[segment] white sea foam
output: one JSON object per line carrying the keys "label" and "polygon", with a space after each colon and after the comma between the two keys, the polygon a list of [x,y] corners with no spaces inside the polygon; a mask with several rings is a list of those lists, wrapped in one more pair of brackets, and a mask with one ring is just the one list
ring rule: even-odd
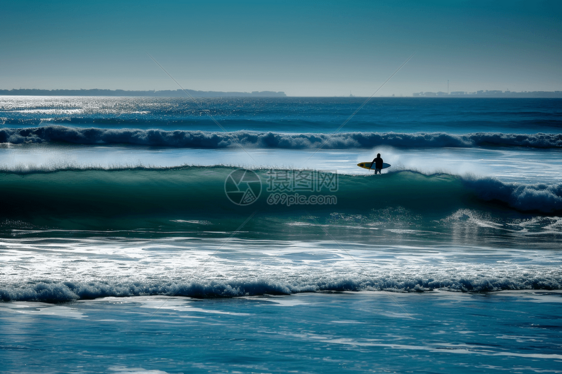
{"label": "white sea foam", "polygon": [[230,242],[184,238],[151,239],[60,239],[50,243],[47,239],[4,239],[1,244],[4,261],[0,267],[0,299],[6,301],[37,301],[56,302],[85,299],[150,295],[186,296],[199,298],[216,297],[235,297],[270,294],[285,295],[304,292],[343,291],[427,292],[434,290],[469,292],[540,289],[557,290],[562,289],[562,267],[556,251],[543,250],[538,258],[535,251],[514,250],[503,251],[474,247],[469,249],[421,248],[398,246],[376,246],[340,243],[335,248],[332,242],[305,243],[291,242],[234,240]]}

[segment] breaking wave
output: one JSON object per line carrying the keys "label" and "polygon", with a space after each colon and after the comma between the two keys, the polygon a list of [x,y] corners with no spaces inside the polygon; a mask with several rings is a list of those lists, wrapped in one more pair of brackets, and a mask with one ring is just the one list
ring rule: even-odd
{"label": "breaking wave", "polygon": [[235,147],[239,146],[261,148],[302,149],[323,147],[327,149],[370,148],[381,145],[399,147],[520,147],[546,148],[562,148],[562,134],[549,134],[545,133],[527,134],[477,133],[458,135],[443,133],[375,133],[357,132],[326,134],[308,133],[292,134],[286,133],[241,131],[231,132],[212,132],[179,130],[173,131],[160,130],[85,128],[78,128],[59,126],[46,126],[33,128],[8,128],[0,129],[0,143],[24,144],[29,143],[64,143],[89,145],[102,144],[126,144],[130,145],[210,149]]}
{"label": "breaking wave", "polygon": [[531,184],[531,185],[512,183],[505,183],[493,178],[463,178],[464,185],[476,191],[478,197],[486,201],[498,201],[506,203],[511,207],[523,211],[530,211],[553,212],[562,210],[562,184]]}
{"label": "breaking wave", "polygon": [[508,290],[562,290],[562,277],[559,271],[544,271],[533,274],[525,272],[518,276],[486,276],[476,275],[472,277],[426,277],[422,275],[410,278],[403,276],[352,276],[348,277],[312,276],[297,280],[277,280],[259,279],[220,281],[211,280],[187,281],[165,279],[129,281],[116,279],[91,281],[30,281],[18,284],[0,286],[0,301],[25,301],[64,302],[82,299],[92,299],[104,297],[120,297],[153,295],[182,296],[200,298],[218,298],[263,295],[287,295],[304,292],[379,291],[404,292],[425,292],[438,289],[446,291],[463,292],[486,292]]}

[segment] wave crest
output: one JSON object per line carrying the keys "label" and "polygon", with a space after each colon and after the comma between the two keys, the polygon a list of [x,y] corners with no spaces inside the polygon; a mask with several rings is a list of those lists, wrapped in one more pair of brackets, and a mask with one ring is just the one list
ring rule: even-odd
{"label": "wave crest", "polygon": [[261,280],[203,281],[192,282],[163,280],[141,281],[68,281],[64,282],[48,281],[15,285],[5,285],[0,288],[0,301],[26,301],[59,302],[106,297],[144,296],[149,295],[184,296],[198,298],[222,298],[263,295],[287,295],[306,292],[337,291],[380,291],[403,292],[426,292],[438,289],[446,291],[465,292],[486,292],[508,290],[562,290],[562,280],[554,274],[529,274],[513,278],[505,277],[443,278],[439,279],[418,277],[413,278],[399,277],[326,277],[303,279],[295,281],[261,279]]}
{"label": "wave crest", "polygon": [[443,133],[371,133],[357,132],[326,134],[304,133],[294,134],[267,132],[252,132],[248,131],[222,132],[187,131],[183,130],[169,131],[154,129],[146,130],[134,129],[77,128],[61,126],[45,126],[43,127],[14,129],[10,128],[0,129],[0,143],[24,144],[29,143],[48,143],[53,142],[90,145],[95,144],[120,144],[188,148],[227,148],[240,146],[262,148],[303,149],[322,147],[328,149],[369,148],[382,145],[398,147],[482,147],[489,146],[512,147],[554,148],[562,148],[562,134],[548,134],[544,133],[528,134],[477,133],[458,135]]}
{"label": "wave crest", "polygon": [[463,179],[464,184],[477,192],[478,196],[485,201],[490,201],[494,200],[506,203],[511,207],[523,211],[539,211],[547,213],[562,210],[562,184],[530,184],[530,185],[511,183],[505,183],[493,178],[479,178],[469,177]]}

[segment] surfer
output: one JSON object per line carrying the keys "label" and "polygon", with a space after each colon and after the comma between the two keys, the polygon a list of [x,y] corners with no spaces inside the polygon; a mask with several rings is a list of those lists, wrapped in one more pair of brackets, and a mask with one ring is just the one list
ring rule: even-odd
{"label": "surfer", "polygon": [[381,156],[380,153],[378,153],[376,158],[374,159],[372,163],[371,168],[372,168],[374,164],[375,168],[375,174],[381,174],[381,173],[383,166],[383,159],[379,156]]}

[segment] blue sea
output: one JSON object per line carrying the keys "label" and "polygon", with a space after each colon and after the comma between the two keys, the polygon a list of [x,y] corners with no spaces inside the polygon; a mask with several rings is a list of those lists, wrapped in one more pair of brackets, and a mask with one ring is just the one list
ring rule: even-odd
{"label": "blue sea", "polygon": [[[347,373],[381,372],[470,373],[562,373],[562,99],[372,98],[246,98],[204,99],[4,96],[0,98],[0,372],[16,373]],[[373,160],[378,153],[391,166],[379,175],[355,165]]]}

